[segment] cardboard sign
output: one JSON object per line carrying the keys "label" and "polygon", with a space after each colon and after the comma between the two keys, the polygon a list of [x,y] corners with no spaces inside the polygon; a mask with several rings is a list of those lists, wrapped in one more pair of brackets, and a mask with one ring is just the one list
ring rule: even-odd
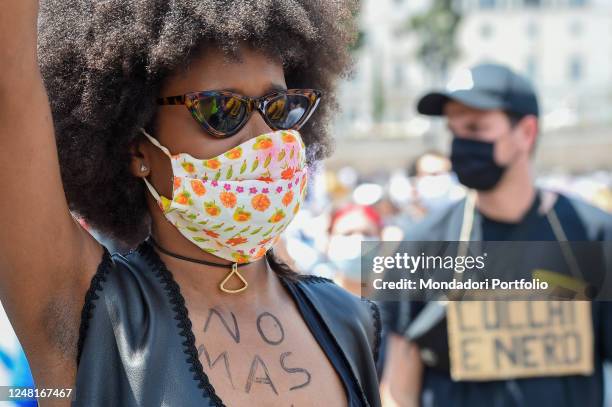
{"label": "cardboard sign", "polygon": [[468,380],[475,381],[501,380],[515,378],[572,375],[590,375],[593,371],[593,337],[591,311],[591,303],[586,301],[450,301],[447,308],[448,336],[452,379],[456,381]]}

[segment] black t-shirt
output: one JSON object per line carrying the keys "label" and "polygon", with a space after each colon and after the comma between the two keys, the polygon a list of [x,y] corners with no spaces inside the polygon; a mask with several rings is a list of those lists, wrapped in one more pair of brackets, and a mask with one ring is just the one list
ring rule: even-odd
{"label": "black t-shirt", "polygon": [[[543,405],[564,406],[603,406],[603,373],[602,364],[604,360],[612,361],[612,302],[592,302],[594,347],[594,373],[589,376],[569,376],[545,377],[477,382],[464,381],[456,382],[452,380],[448,371],[425,367],[421,398],[422,406],[530,406],[539,407]],[[546,215],[539,212],[540,200],[537,196],[532,205],[519,223],[500,222],[486,217],[479,213],[475,214],[474,228],[479,241],[555,241],[556,237]],[[581,201],[559,196],[553,208],[569,241],[602,241],[612,240],[612,216]],[[407,240],[421,241],[428,240],[452,241],[459,239],[465,202],[461,201],[450,208],[429,218],[412,230],[405,231]],[[396,302],[382,302],[381,306],[385,331],[403,335],[412,320],[417,317],[426,304],[419,302],[402,303]],[[437,334],[446,344],[446,328],[444,323],[442,334]]]}
{"label": "black t-shirt", "polygon": [[[606,213],[583,202],[572,200],[564,196],[560,195],[554,205],[554,210],[562,225],[563,230],[570,241],[599,241],[612,239],[611,230],[612,215]],[[541,204],[540,195],[536,194],[533,203],[520,222],[512,223],[496,221],[479,213],[482,240],[487,241],[555,241],[556,237],[546,215],[539,211]]]}
{"label": "black t-shirt", "polygon": [[480,214],[482,240],[487,241],[538,240],[536,241],[551,240],[555,240],[555,236],[546,218],[538,215],[538,208],[540,204],[540,200],[537,194],[530,208],[525,214],[520,222],[515,223],[499,221],[489,218],[483,214]]}

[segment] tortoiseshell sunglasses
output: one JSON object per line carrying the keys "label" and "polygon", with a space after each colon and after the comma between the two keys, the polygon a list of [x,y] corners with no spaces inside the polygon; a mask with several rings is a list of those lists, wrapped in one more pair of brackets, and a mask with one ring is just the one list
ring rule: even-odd
{"label": "tortoiseshell sunglasses", "polygon": [[247,122],[255,110],[259,111],[268,126],[274,130],[280,130],[299,129],[311,116],[320,102],[321,92],[313,89],[288,89],[290,90],[277,91],[258,98],[253,98],[227,91],[214,91],[192,92],[177,96],[164,97],[157,100],[158,105],[185,105],[195,120],[210,134],[218,138],[230,137],[238,132]]}

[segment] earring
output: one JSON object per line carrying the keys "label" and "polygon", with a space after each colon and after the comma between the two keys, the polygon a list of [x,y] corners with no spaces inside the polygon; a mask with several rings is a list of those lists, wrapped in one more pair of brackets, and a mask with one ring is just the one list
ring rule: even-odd
{"label": "earring", "polygon": [[141,163],[140,171],[142,172],[146,172],[148,169],[148,167],[143,163]]}

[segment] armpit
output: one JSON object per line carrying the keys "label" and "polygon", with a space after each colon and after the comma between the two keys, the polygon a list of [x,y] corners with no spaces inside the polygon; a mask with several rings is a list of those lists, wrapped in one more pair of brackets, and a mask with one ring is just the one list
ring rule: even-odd
{"label": "armpit", "polygon": [[80,313],[82,304],[78,304],[73,295],[63,294],[58,293],[48,300],[41,317],[42,319],[41,324],[45,337],[44,341],[48,343],[63,357],[72,361],[76,360],[77,348],[80,320]]}

